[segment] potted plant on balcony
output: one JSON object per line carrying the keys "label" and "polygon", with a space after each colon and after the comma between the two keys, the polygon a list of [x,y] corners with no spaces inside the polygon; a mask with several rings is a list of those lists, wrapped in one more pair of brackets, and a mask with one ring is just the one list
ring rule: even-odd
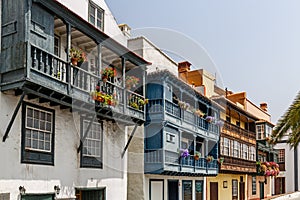
{"label": "potted plant on balcony", "polygon": [[82,49],[78,49],[73,47],[70,50],[70,56],[71,62],[73,66],[77,66],[79,67],[85,60],[86,62],[86,56],[84,52],[83,53]]}
{"label": "potted plant on balcony", "polygon": [[213,156],[210,156],[210,155],[206,157],[206,161],[209,163],[213,161],[214,160]]}
{"label": "potted plant on balcony", "polygon": [[224,157],[220,157],[218,160],[218,162],[221,166],[222,165],[224,161]]}
{"label": "potted plant on balcony", "polygon": [[126,76],[126,79],[125,84],[127,89],[131,89],[132,87],[136,87],[136,86],[139,82],[139,78],[138,78],[134,76]]}
{"label": "potted plant on balcony", "polygon": [[114,106],[118,103],[117,102],[114,98],[113,95],[108,94],[101,91],[100,90],[100,86],[96,86],[96,90],[92,92],[91,91],[91,95],[92,99],[96,102],[94,103],[100,104],[104,106]]}
{"label": "potted plant on balcony", "polygon": [[104,68],[101,72],[102,81],[105,82],[106,82],[108,78],[114,77],[118,75],[117,74],[116,70],[111,67],[108,67]]}
{"label": "potted plant on balcony", "polygon": [[189,156],[190,155],[188,149],[181,149],[180,152],[181,152],[180,156],[183,158],[185,158]]}
{"label": "potted plant on balcony", "polygon": [[206,116],[205,120],[210,123],[212,123],[214,121],[214,117],[210,116]]}
{"label": "potted plant on balcony", "polygon": [[201,156],[201,153],[197,151],[195,151],[194,155],[194,159],[197,160],[199,160]]}

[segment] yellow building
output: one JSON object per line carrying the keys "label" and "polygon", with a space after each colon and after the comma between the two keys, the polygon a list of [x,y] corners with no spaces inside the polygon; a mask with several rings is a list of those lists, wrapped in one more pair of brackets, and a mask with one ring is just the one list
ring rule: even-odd
{"label": "yellow building", "polygon": [[255,122],[259,119],[244,110],[242,105],[235,103],[224,97],[215,97],[214,100],[219,104],[223,106],[225,111],[221,115],[224,124],[221,129],[220,134],[220,142],[219,149],[220,153],[219,166],[219,174],[215,177],[211,177],[207,178],[207,200],[226,199],[240,200],[247,199],[249,186],[248,188],[249,181],[247,180],[248,176],[257,172],[256,165],[256,145]]}

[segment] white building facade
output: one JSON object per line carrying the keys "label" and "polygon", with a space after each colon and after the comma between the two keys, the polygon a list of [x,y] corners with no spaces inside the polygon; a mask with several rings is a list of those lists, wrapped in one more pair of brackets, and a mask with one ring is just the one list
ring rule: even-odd
{"label": "white building facade", "polygon": [[[145,69],[149,63],[126,48],[127,40],[118,27],[108,7],[103,0],[79,1],[61,0],[57,1],[41,0],[29,0],[13,2],[9,0],[3,0],[1,18],[2,29],[1,46],[0,85],[0,136],[2,141],[0,145],[0,158],[2,162],[0,169],[0,199],[37,199],[41,200],[56,199],[76,199],[80,200],[99,199],[110,199],[114,200],[127,199],[127,155],[126,146],[128,139],[128,134],[134,133],[134,127],[142,126],[145,120],[145,107],[140,102],[145,100]],[[133,74],[140,80],[138,85],[134,90],[126,88],[126,77]],[[82,59],[82,64],[72,62],[73,57],[72,50]],[[105,70],[112,72],[109,76],[104,78]],[[132,107],[136,103],[139,107]]]}

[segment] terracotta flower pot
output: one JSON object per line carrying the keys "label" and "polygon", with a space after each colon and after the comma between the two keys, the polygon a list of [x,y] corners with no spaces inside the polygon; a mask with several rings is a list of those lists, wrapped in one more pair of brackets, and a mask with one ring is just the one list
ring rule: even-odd
{"label": "terracotta flower pot", "polygon": [[73,66],[77,66],[78,64],[78,58],[71,58],[71,62]]}

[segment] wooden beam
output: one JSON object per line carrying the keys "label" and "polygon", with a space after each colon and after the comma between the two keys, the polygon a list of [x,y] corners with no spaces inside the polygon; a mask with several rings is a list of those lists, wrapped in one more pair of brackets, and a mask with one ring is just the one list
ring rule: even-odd
{"label": "wooden beam", "polygon": [[123,158],[128,147],[134,135],[138,125],[136,122],[134,129],[132,131],[127,143],[122,153],[121,157]]}
{"label": "wooden beam", "polygon": [[8,125],[2,141],[3,141],[4,143],[7,138],[13,124],[17,114],[20,108],[25,96],[25,92],[23,92],[22,96],[21,96],[17,105],[10,121]]}

